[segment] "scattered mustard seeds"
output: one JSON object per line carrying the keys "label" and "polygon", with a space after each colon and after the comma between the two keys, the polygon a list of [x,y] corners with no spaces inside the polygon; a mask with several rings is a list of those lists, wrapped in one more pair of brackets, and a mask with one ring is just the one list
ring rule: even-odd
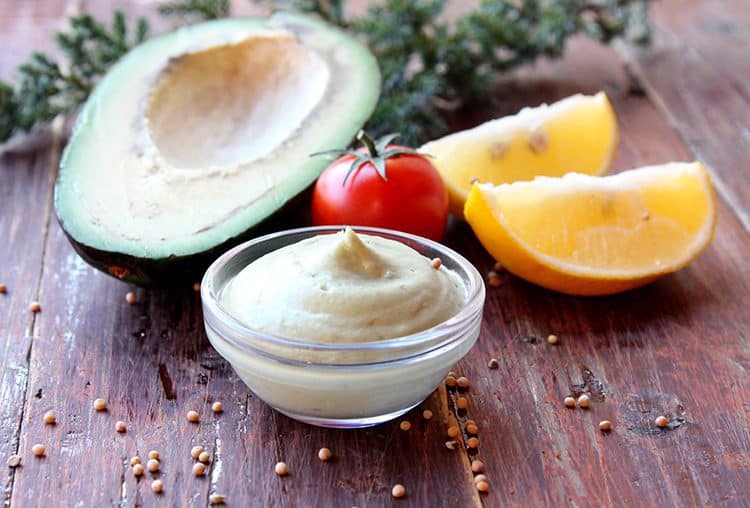
{"label": "scattered mustard seeds", "polygon": [[204,447],[202,446],[196,445],[198,446],[195,446],[191,449],[190,454],[193,459],[198,460],[199,456],[205,451]]}
{"label": "scattered mustard seeds", "polygon": [[559,343],[559,339],[557,335],[551,334],[547,337],[547,342],[551,345],[556,345]]}
{"label": "scattered mustard seeds", "polygon": [[98,411],[105,411],[107,408],[107,402],[105,399],[101,398],[96,398],[93,404],[95,410]]}
{"label": "scattered mustard seeds", "polygon": [[149,459],[159,460],[160,456],[159,452],[155,450],[151,450],[148,454]]}
{"label": "scattered mustard seeds", "polygon": [[611,430],[612,428],[612,423],[608,420],[603,420],[598,424],[599,429],[603,432],[607,432]]}
{"label": "scattered mustard seeds", "polygon": [[500,277],[496,272],[492,271],[488,273],[488,283],[491,287],[496,288],[500,287],[502,285],[502,281]]}
{"label": "scattered mustard seeds", "polygon": [[135,304],[136,302],[136,297],[134,293],[132,292],[128,292],[125,297],[127,303],[131,305]]}
{"label": "scattered mustard seeds", "polygon": [[54,411],[50,410],[45,413],[43,417],[44,423],[48,425],[55,425],[57,420],[56,419],[56,415]]}
{"label": "scattered mustard seeds", "polygon": [[144,473],[144,468],[142,464],[138,463],[132,466],[134,467],[132,468],[134,476],[139,477],[143,475]]}
{"label": "scattered mustard seeds", "polygon": [[458,397],[457,402],[457,407],[460,409],[467,409],[469,404],[468,398],[464,397]]}
{"label": "scattered mustard seeds", "polygon": [[478,438],[474,437],[472,437],[467,440],[467,444],[470,448],[475,449],[479,447],[479,442]]}
{"label": "scattered mustard seeds", "polygon": [[130,461],[130,465],[133,466],[134,466],[137,464],[141,464],[142,462],[140,456],[133,456]]}
{"label": "scattered mustard seeds", "polygon": [[460,434],[460,429],[456,426],[450,426],[447,430],[447,436],[453,439],[457,438]]}
{"label": "scattered mustard seeds", "polygon": [[468,389],[470,385],[470,383],[469,379],[463,376],[462,376],[457,379],[457,383],[458,387],[464,389]]}
{"label": "scattered mustard seeds", "polygon": [[457,385],[457,381],[456,377],[452,376],[449,374],[445,379],[445,385],[450,388],[454,387]]}
{"label": "scattered mustard seeds", "polygon": [[538,154],[545,151],[547,149],[549,142],[548,137],[541,129],[537,128],[531,132],[529,138],[528,143],[529,147],[533,152]]}
{"label": "scattered mustard seeds", "polygon": [[669,422],[669,421],[665,416],[661,415],[655,419],[655,423],[659,428],[663,428],[667,426]]}
{"label": "scattered mustard seeds", "polygon": [[574,408],[576,404],[576,399],[571,396],[566,396],[568,397],[565,397],[563,402],[566,407],[570,408]]}
{"label": "scattered mustard seeds", "polygon": [[322,447],[318,452],[318,456],[319,460],[325,462],[331,459],[332,457],[332,453],[329,448]]}
{"label": "scattered mustard seeds", "polygon": [[392,487],[392,491],[391,492],[393,497],[396,498],[401,498],[405,496],[406,492],[405,488],[402,484],[397,484]]}
{"label": "scattered mustard seeds", "polygon": [[427,409],[428,410],[424,410],[422,414],[424,420],[428,420],[432,419],[433,415],[433,413],[431,410]]}
{"label": "scattered mustard seeds", "polygon": [[43,444],[37,443],[32,446],[32,454],[37,457],[41,457],[45,456],[46,452],[45,446]]}
{"label": "scattered mustard seeds", "polygon": [[499,366],[499,362],[497,359],[493,358],[489,360],[488,364],[488,368],[493,370],[498,368]]}
{"label": "scattered mustard seeds", "polygon": [[127,424],[123,421],[117,421],[115,425],[115,428],[118,433],[125,433],[127,430]]}
{"label": "scattered mustard seeds", "polygon": [[475,484],[478,491],[483,493],[487,493],[489,491],[490,487],[489,483],[486,481],[480,481]]}
{"label": "scattered mustard seeds", "polygon": [[495,262],[493,266],[493,271],[498,272],[502,271],[504,269],[501,263],[499,262]]}
{"label": "scattered mustard seeds", "polygon": [[153,481],[152,480],[151,487],[152,491],[155,493],[159,494],[163,492],[164,488],[163,482],[161,480],[157,479]]}
{"label": "scattered mustard seeds", "polygon": [[406,431],[410,430],[411,428],[411,424],[409,421],[405,420],[401,422],[399,426],[401,430]]}
{"label": "scattered mustard seeds", "polygon": [[200,292],[201,288],[201,283],[199,282],[195,282],[192,287],[195,292]]}
{"label": "scattered mustard seeds", "polygon": [[579,396],[577,400],[577,404],[582,408],[586,409],[590,407],[591,403],[590,399],[587,394],[583,394]]}
{"label": "scattered mustard seeds", "polygon": [[149,472],[154,473],[158,472],[160,469],[160,463],[158,459],[153,458],[148,460],[147,465],[146,467]]}
{"label": "scattered mustard seeds", "polygon": [[437,257],[431,260],[431,264],[434,269],[438,269],[442,266],[442,262],[441,258]]}
{"label": "scattered mustard seeds", "polygon": [[198,457],[198,461],[202,463],[208,463],[210,460],[210,456],[208,452],[204,451],[200,453]]}
{"label": "scattered mustard seeds", "polygon": [[192,470],[194,475],[197,476],[202,476],[205,474],[206,470],[206,465],[200,462],[198,462],[193,465]]}
{"label": "scattered mustard seeds", "polygon": [[17,454],[13,454],[7,459],[6,464],[11,468],[15,468],[20,466],[21,464],[22,457],[21,456]]}
{"label": "scattered mustard seeds", "polygon": [[3,294],[7,293],[7,288],[6,284],[0,283],[0,294]]}
{"label": "scattered mustard seeds", "polygon": [[213,402],[211,410],[215,413],[219,413],[223,412],[223,403],[219,401]]}
{"label": "scattered mustard seeds", "polygon": [[289,471],[288,468],[287,464],[284,462],[279,462],[275,465],[274,469],[275,473],[279,476],[283,476],[287,475]]}
{"label": "scattered mustard seeds", "polygon": [[211,494],[209,497],[209,502],[211,505],[215,505],[224,504],[225,500],[225,496],[220,494]]}
{"label": "scattered mustard seeds", "polygon": [[477,483],[483,481],[487,482],[489,481],[488,477],[484,474],[477,474],[474,478],[474,482]]}
{"label": "scattered mustard seeds", "polygon": [[197,411],[191,410],[187,412],[186,417],[189,422],[194,423],[198,423],[200,419],[199,413]]}
{"label": "scattered mustard seeds", "polygon": [[41,307],[40,303],[36,301],[32,301],[29,305],[29,310],[33,313],[37,313],[41,311]]}
{"label": "scattered mustard seeds", "polygon": [[483,462],[479,460],[473,460],[471,464],[471,468],[472,472],[477,473],[482,473],[484,470],[485,466]]}
{"label": "scattered mustard seeds", "polygon": [[467,422],[465,426],[465,429],[468,434],[474,435],[478,434],[478,428],[476,424],[472,422]]}

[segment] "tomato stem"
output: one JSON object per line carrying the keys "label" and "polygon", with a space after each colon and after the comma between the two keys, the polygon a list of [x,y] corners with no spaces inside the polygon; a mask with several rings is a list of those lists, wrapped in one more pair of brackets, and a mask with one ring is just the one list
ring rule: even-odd
{"label": "tomato stem", "polygon": [[379,156],[377,148],[374,141],[365,131],[360,129],[356,136],[356,139],[365,145],[371,157],[377,157]]}

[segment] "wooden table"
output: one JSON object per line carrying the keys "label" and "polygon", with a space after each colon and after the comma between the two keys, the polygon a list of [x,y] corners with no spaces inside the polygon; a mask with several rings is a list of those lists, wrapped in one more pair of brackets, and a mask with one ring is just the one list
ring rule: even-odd
{"label": "wooden table", "polygon": [[[413,428],[402,432],[398,421],[359,431],[334,431],[299,424],[269,409],[251,393],[210,346],[203,332],[198,295],[189,287],[168,291],[133,289],[88,267],[72,250],[56,222],[50,200],[62,143],[59,139],[32,153],[1,156],[0,167],[0,280],[9,290],[0,297],[0,487],[6,506],[205,506],[210,493],[224,493],[230,506],[638,506],[750,506],[750,84],[750,1],[665,0],[654,6],[655,40],[650,49],[606,49],[582,40],[574,41],[562,62],[544,63],[520,73],[501,90],[501,107],[484,115],[511,113],[521,106],[603,88],[611,95],[619,117],[622,139],[614,166],[619,169],[672,160],[700,159],[712,167],[720,206],[715,241],[699,261],[679,273],[637,291],[606,298],[576,298],[557,295],[503,274],[501,288],[489,288],[482,334],[475,348],[455,370],[471,379],[469,410],[456,411],[456,393],[441,388],[407,416]],[[0,75],[5,77],[32,48],[43,49],[71,6],[62,1],[0,0]],[[157,496],[130,472],[129,456],[160,450],[165,493]],[[465,225],[452,226],[446,242],[467,255],[484,272],[493,264]],[[446,429],[470,419],[479,424],[479,451],[445,448]],[[206,478],[193,478],[190,448],[197,444],[205,446],[213,458]],[[493,490],[481,496],[474,487],[469,464],[474,458],[484,461]],[[562,397],[583,390],[590,392],[595,403],[589,411],[563,408]],[[132,12],[150,9],[142,2],[89,2],[85,7],[104,17],[116,3]],[[3,463],[13,452],[23,455],[23,466],[13,471]],[[58,412],[58,425],[45,427],[41,417],[49,408]],[[33,459],[30,447],[39,441],[48,447],[45,459]],[[109,400],[107,413],[95,413],[91,402],[98,396]],[[406,486],[406,498],[394,501],[389,493],[396,482]],[[273,473],[274,463],[284,460],[291,473],[282,479]],[[327,464],[317,460],[318,448],[331,448],[335,458]],[[187,423],[184,413],[191,408],[201,412],[201,424]],[[655,428],[654,419],[664,413],[671,421],[667,430]],[[600,433],[596,424],[604,418],[613,421],[612,433]],[[213,415],[209,400],[224,401],[224,413]],[[115,433],[115,420],[128,421],[128,433]],[[544,340],[550,332],[559,335],[561,343],[553,347]],[[27,308],[32,300],[41,301],[42,311],[33,315]],[[123,296],[134,290],[138,303],[128,306]],[[497,371],[486,366],[492,356],[500,361]],[[423,409],[433,410],[433,420],[422,421]],[[465,117],[469,125],[486,117]]]}

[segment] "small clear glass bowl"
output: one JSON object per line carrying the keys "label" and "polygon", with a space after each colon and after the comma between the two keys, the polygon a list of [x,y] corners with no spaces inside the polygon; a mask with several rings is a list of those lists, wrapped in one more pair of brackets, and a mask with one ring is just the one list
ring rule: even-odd
{"label": "small clear glass bowl", "polygon": [[421,332],[386,340],[357,343],[313,343],[261,333],[245,325],[233,316],[221,303],[222,293],[227,283],[251,262],[272,251],[314,236],[340,232],[343,227],[326,226],[295,229],[263,236],[244,243],[226,252],[209,267],[202,281],[201,294],[206,332],[214,348],[229,362],[240,377],[255,394],[278,411],[294,419],[318,426],[341,428],[355,428],[375,425],[398,417],[423,401],[440,383],[454,364],[464,357],[476,341],[480,330],[485,293],[482,277],[470,262],[454,251],[438,243],[413,235],[379,228],[355,227],[355,232],[378,236],[406,244],[428,258],[441,257],[443,266],[457,274],[466,289],[467,301],[462,311],[441,323]]}

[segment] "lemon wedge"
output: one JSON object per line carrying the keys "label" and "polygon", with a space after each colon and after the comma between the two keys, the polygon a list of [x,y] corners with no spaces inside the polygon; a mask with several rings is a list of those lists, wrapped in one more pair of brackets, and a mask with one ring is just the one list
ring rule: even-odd
{"label": "lemon wedge", "polygon": [[500,185],[474,184],[465,207],[466,219],[485,248],[509,271],[529,281],[553,290],[574,295],[599,295],[616,293],[640,286],[683,267],[698,257],[711,241],[716,221],[716,209],[710,175],[700,162],[674,163],[631,170],[613,176],[601,177],[572,173],[559,178],[538,177],[534,181]]}
{"label": "lemon wedge", "polygon": [[497,184],[533,179],[537,176],[560,176],[571,171],[595,175],[601,174],[608,168],[617,145],[618,132],[615,114],[605,93],[601,92],[593,96],[574,95],[553,104],[523,109],[517,114],[490,121],[471,129],[451,134],[423,145],[418,151],[433,156],[431,160],[441,174],[449,192],[452,214],[463,218],[463,206],[474,181]]}

